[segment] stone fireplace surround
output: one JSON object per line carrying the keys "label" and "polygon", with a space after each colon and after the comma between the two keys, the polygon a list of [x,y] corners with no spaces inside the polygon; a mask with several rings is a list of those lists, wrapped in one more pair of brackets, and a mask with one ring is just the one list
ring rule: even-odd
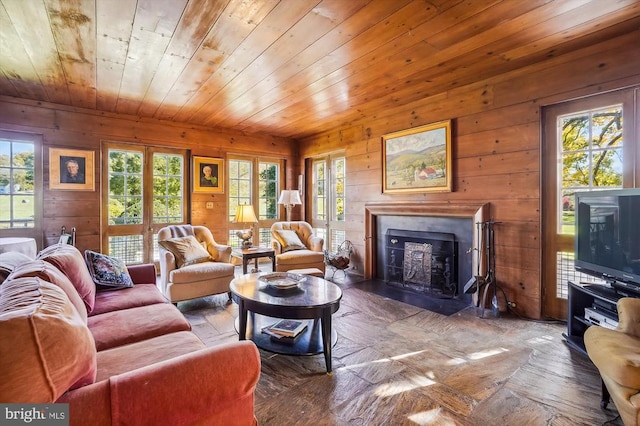
{"label": "stone fireplace surround", "polygon": [[486,273],[486,257],[483,250],[478,250],[481,240],[476,223],[488,221],[490,213],[490,203],[412,202],[370,202],[365,205],[365,254],[364,279],[374,279],[381,275],[377,269],[378,265],[378,245],[381,237],[378,224],[386,216],[408,216],[454,218],[471,218],[473,238],[472,245],[473,250],[471,265],[472,271],[480,271],[481,276]]}

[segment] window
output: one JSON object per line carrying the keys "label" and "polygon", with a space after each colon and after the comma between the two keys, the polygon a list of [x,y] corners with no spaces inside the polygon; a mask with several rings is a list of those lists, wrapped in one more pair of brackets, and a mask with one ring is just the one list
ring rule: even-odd
{"label": "window", "polygon": [[559,146],[560,165],[559,196],[559,233],[574,235],[574,206],[573,202],[575,191],[621,188],[623,183],[623,105],[614,106],[561,116],[557,120],[558,139],[562,142]]}
{"label": "window", "polygon": [[35,146],[33,142],[1,138],[0,143],[0,229],[31,228],[35,227],[36,208],[35,197],[36,172],[35,167]]}
{"label": "window", "polygon": [[280,209],[277,202],[282,185],[284,169],[282,160],[273,160],[251,157],[233,157],[228,160],[229,190],[229,208],[228,217],[230,224],[228,242],[234,248],[240,247],[241,241],[236,232],[248,229],[246,224],[241,225],[233,223],[236,212],[237,206],[244,204],[252,205],[259,222],[253,227],[254,231],[253,244],[265,247],[270,247],[271,236],[270,231],[271,225],[280,219]]}

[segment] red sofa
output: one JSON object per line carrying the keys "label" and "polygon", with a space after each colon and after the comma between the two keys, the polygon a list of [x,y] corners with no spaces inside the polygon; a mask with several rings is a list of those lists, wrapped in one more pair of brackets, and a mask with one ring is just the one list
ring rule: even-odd
{"label": "red sofa", "polygon": [[113,290],[97,289],[81,253],[71,245],[58,245],[44,250],[33,260],[3,262],[0,254],[0,265],[12,270],[0,286],[0,403],[69,403],[70,425],[183,425],[200,424],[249,425],[257,423],[254,414],[254,392],[260,373],[259,352],[251,341],[240,341],[208,348],[191,330],[190,325],[178,309],[164,298],[155,285],[156,275],[154,265],[129,266],[128,273],[134,285],[128,288]]}

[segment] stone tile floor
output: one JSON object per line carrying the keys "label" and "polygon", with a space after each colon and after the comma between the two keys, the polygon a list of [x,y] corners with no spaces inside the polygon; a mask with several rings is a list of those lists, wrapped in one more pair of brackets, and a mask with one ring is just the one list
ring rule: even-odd
{"label": "stone tile floor", "polygon": [[[256,391],[256,416],[260,425],[579,425],[622,424],[612,403],[608,412],[600,409],[600,379],[594,366],[583,356],[568,348],[561,337],[566,325],[558,322],[537,322],[507,316],[479,318],[474,307],[446,316],[357,289],[358,277],[343,278],[339,272],[334,281],[344,290],[340,310],[334,316],[334,326],[340,336],[333,350],[333,375],[326,374],[323,355],[300,357],[279,355],[261,350],[262,372]],[[179,308],[191,323],[196,334],[209,346],[237,340],[234,323],[238,311],[235,303],[229,301],[225,294],[179,303]]]}

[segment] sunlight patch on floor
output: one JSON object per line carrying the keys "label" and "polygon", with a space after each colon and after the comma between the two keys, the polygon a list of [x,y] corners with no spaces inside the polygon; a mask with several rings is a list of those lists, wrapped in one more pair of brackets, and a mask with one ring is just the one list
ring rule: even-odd
{"label": "sunlight patch on floor", "polygon": [[412,422],[418,425],[426,425],[435,424],[447,426],[454,426],[457,424],[450,419],[442,418],[441,413],[442,409],[439,407],[431,410],[425,411],[419,413],[413,414],[408,416],[408,419]]}
{"label": "sunlight patch on floor", "polygon": [[415,376],[409,380],[397,381],[392,383],[388,383],[378,386],[374,392],[375,395],[379,397],[388,397],[416,389],[434,385],[436,382],[424,376]]}
{"label": "sunlight patch on floor", "polygon": [[495,348],[497,349],[492,349],[484,351],[473,353],[468,355],[469,360],[477,360],[482,359],[502,353],[507,352],[508,352],[508,349],[502,348]]}
{"label": "sunlight patch on floor", "polygon": [[501,353],[508,352],[509,350],[505,348],[495,348],[469,354],[464,358],[459,357],[450,359],[446,364],[452,366],[463,364],[470,361],[474,361],[486,358],[492,356],[497,355]]}
{"label": "sunlight patch on floor", "polygon": [[532,338],[527,340],[526,343],[533,344],[544,344],[549,343],[554,341],[554,337],[549,335],[545,335],[543,336]]}
{"label": "sunlight patch on floor", "polygon": [[361,368],[373,364],[387,363],[392,361],[404,359],[415,356],[427,351],[416,351],[387,358],[383,358],[376,360],[370,361],[363,363],[346,366],[342,368],[347,370]]}

